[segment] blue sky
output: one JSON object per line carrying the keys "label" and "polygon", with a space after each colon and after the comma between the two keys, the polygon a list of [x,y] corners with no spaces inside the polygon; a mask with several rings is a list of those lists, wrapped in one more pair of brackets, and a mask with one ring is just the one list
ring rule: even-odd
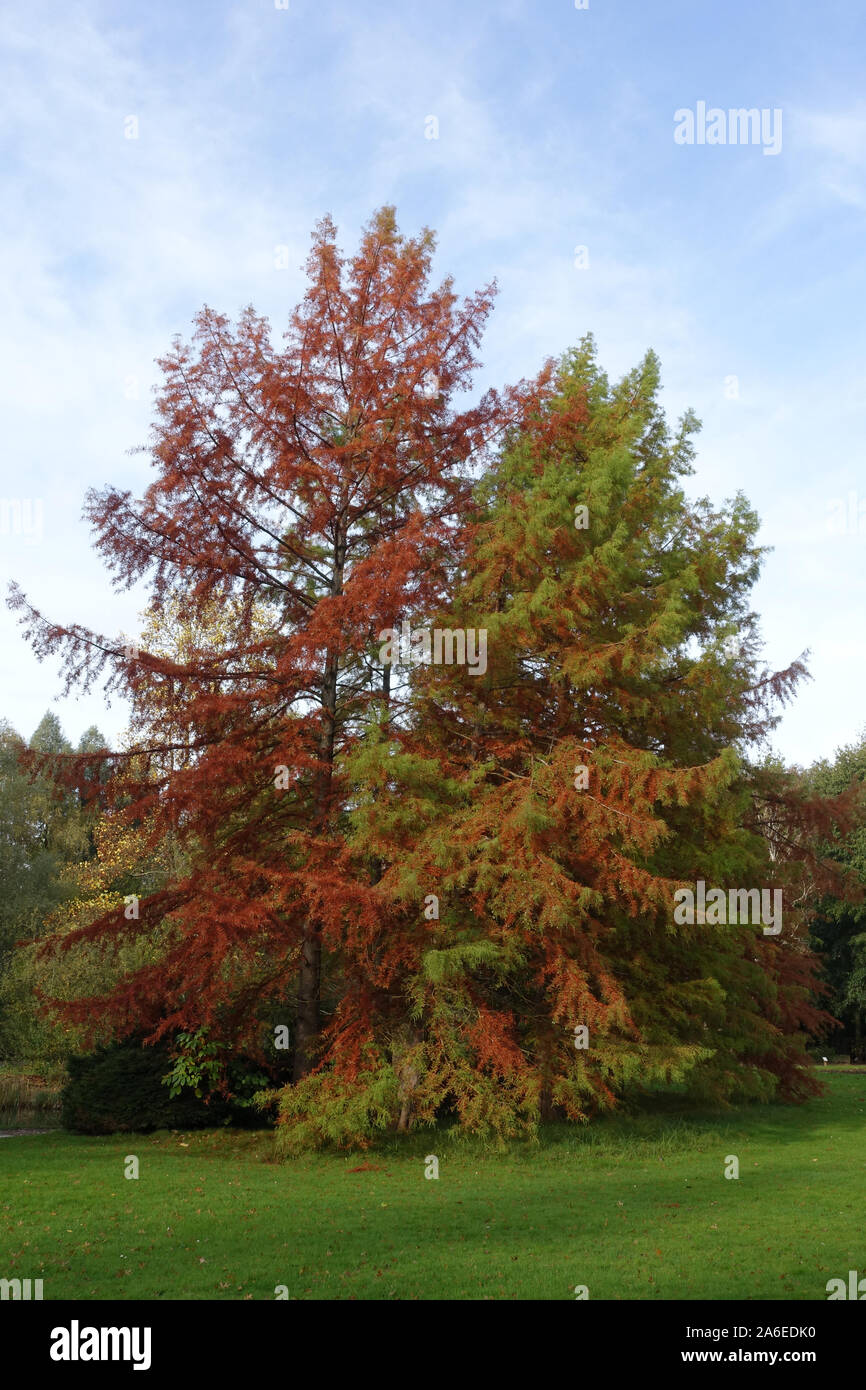
{"label": "blue sky", "polygon": [[[485,341],[479,387],[520,378],[592,330],[603,367],[618,376],[652,347],[660,354],[670,417],[692,405],[703,422],[693,491],[720,500],[743,488],[762,518],[761,541],[773,547],[755,594],[769,663],[780,668],[808,647],[813,678],[779,725],[775,744],[788,760],[805,764],[856,738],[866,723],[866,318],[866,8],[857,0],[741,0],[711,5],[688,0],[592,0],[580,11],[573,1],[287,0],[130,5],[12,0],[3,12],[0,96],[0,389],[3,424],[1,495],[5,505],[0,536],[0,579],[16,578],[47,615],[113,632],[136,633],[143,594],[113,594],[79,513],[86,488],[111,483],[138,491],[148,482],[147,457],[127,452],[147,439],[156,358],[205,302],[232,315],[251,302],[281,331],[303,287],[302,266],[314,220],[330,211],[349,250],[374,207],[394,202],[404,231],[438,230],[437,270],[466,294],[495,276],[501,290]],[[114,738],[126,722],[122,705],[106,710],[99,694],[60,702],[56,666],[37,663],[5,608],[0,713],[28,735],[50,705],[75,740],[91,721]],[[705,107],[781,111],[781,150],[767,155],[760,144],[676,144],[675,111]]]}

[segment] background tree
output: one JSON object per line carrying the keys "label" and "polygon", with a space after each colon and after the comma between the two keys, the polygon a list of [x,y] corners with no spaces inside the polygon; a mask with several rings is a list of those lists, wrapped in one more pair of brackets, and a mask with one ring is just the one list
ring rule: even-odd
{"label": "background tree", "polygon": [[[0,880],[3,890],[0,900],[0,1056],[25,1056],[35,1027],[36,1008],[31,986],[22,984],[13,965],[20,943],[35,943],[44,936],[50,918],[74,891],[65,876],[68,867],[92,853],[92,834],[96,807],[66,784],[62,766],[73,751],[54,712],[47,712],[27,745],[5,720],[0,727]],[[91,729],[82,737],[80,748],[83,754],[106,745],[97,729]]]}
{"label": "background tree", "polygon": [[[866,1044],[866,903],[862,894],[859,902],[830,892],[820,897],[810,924],[810,937],[816,949],[822,953],[824,975],[830,990],[828,1007],[843,1025],[830,1041],[850,1052],[851,1060],[863,1061]],[[850,790],[855,791],[863,805],[866,782],[866,740],[864,736],[859,743],[841,748],[832,762],[822,760],[805,774],[806,785],[814,793],[824,797],[837,798]],[[846,833],[834,826],[825,827],[820,846],[827,857],[852,871],[862,888],[866,889],[866,828],[862,819]]]}
{"label": "background tree", "polygon": [[73,751],[54,712],[47,712],[27,745],[5,720],[0,725],[0,873],[4,887],[0,907],[0,941],[7,950],[16,936],[33,937],[40,935],[44,918],[61,901],[64,891],[59,882],[61,866],[78,858],[87,842],[87,824],[80,799],[59,781],[61,762]]}

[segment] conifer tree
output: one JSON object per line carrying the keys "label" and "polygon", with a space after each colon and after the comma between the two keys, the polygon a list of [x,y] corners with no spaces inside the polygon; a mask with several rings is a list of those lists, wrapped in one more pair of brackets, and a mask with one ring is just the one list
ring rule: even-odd
{"label": "conifer tree", "polygon": [[[579,1121],[651,1083],[679,1080],[704,1098],[801,1096],[815,1089],[805,1064],[805,1030],[827,1023],[813,1001],[814,963],[802,938],[803,902],[792,890],[807,860],[815,883],[828,872],[797,830],[809,817],[772,769],[750,763],[805,668],[799,660],[781,674],[764,670],[749,594],[760,567],[756,517],[740,495],[721,508],[685,496],[697,422],[688,414],[672,432],[658,404],[659,366],[652,353],[617,385],[608,384],[588,339],[563,361],[552,393],[479,483],[475,508],[453,549],[453,597],[447,608],[427,613],[429,626],[487,632],[487,671],[422,661],[411,671],[409,694],[374,725],[345,772],[354,785],[353,850],[383,867],[377,890],[390,909],[388,925],[354,955],[355,988],[347,990],[330,1028],[332,1065],[283,1098],[285,1149],[433,1118],[451,1106],[466,1128],[514,1134],[555,1113]],[[700,881],[722,888],[784,890],[782,934],[765,935],[762,923],[676,923],[675,893]]]}
{"label": "conifer tree", "polygon": [[143,901],[137,922],[109,912],[81,934],[113,943],[166,922],[170,941],[160,961],[129,976],[109,997],[66,1006],[75,1022],[104,1011],[121,1034],[144,1028],[154,1038],[204,1027],[238,1040],[255,1028],[259,1006],[297,982],[293,1069],[302,1078],[316,1061],[324,986],[338,996],[341,946],[346,926],[368,938],[377,930],[381,904],[355,872],[341,830],[347,794],[334,769],[384,688],[374,635],[401,612],[440,601],[446,580],[442,559],[469,496],[470,477],[499,433],[535,395],[524,388],[456,410],[451,401],[470,389],[480,334],[492,303],[492,286],[460,303],[449,280],[429,286],[434,237],[403,238],[388,207],[375,214],[352,258],[342,256],[329,218],[317,225],[308,264],[309,287],[278,350],[266,321],[249,308],[236,325],[208,308],[199,314],[192,345],[177,341],[165,359],[150,453],[156,476],[141,500],[114,488],[91,494],[87,505],[99,549],[120,587],[146,579],[151,585],[150,615],[182,610],[190,626],[183,660],[41,617],[17,590],[12,594],[40,656],[61,651],[69,681],[88,685],[108,666],[107,690],[118,689],[134,701],[136,741],[118,760],[117,799],[127,823],[145,826],[155,846],[171,833],[190,855],[190,872]]}

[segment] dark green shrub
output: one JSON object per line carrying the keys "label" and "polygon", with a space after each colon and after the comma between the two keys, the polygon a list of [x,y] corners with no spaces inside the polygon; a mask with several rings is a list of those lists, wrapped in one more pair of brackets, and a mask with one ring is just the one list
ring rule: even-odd
{"label": "dark green shrub", "polygon": [[[86,1055],[69,1057],[67,1064],[68,1078],[61,1091],[61,1116],[64,1129],[87,1134],[107,1134],[115,1132],[207,1128],[228,1124],[262,1126],[265,1122],[260,1113],[215,1094],[208,1099],[198,1097],[188,1088],[173,1098],[163,1080],[173,1066],[167,1045],[142,1046],[137,1038],[106,1046]],[[254,1065],[239,1059],[231,1064],[230,1085],[240,1093],[255,1087],[265,1079],[253,1074]]]}

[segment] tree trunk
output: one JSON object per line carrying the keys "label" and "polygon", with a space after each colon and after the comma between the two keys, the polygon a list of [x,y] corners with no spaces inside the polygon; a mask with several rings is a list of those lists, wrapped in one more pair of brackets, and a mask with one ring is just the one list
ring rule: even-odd
{"label": "tree trunk", "polygon": [[[414,1093],[419,1083],[420,1077],[416,1068],[404,1060],[398,1069],[400,1081],[401,1099],[401,1108],[397,1123],[397,1132],[407,1132],[411,1126],[414,1107],[413,1102]],[[423,1042],[424,1034],[423,1029],[417,1026],[413,1026],[410,1031],[408,1048],[412,1048]]]}
{"label": "tree trunk", "polygon": [[[298,1082],[310,1072],[315,1062],[315,1048],[321,1029],[321,991],[322,945],[319,927],[308,921],[304,924],[301,962],[299,974],[296,1033],[294,1057],[293,1081]],[[327,824],[328,805],[334,749],[334,715],[336,700],[337,666],[334,662],[329,664],[325,682],[323,717],[325,721],[320,747],[320,760],[324,764],[319,775],[313,811],[313,825],[320,834]]]}
{"label": "tree trunk", "polygon": [[540,1123],[545,1124],[551,1123],[554,1118],[554,1110],[552,1086],[549,1080],[545,1079],[542,1085],[540,1097],[540,1111],[539,1115]]}
{"label": "tree trunk", "polygon": [[304,927],[304,935],[298,989],[296,1033],[294,1054],[293,1081],[298,1082],[310,1072],[314,1062],[313,1048],[320,1031],[321,961],[321,941],[313,925],[307,922]]}
{"label": "tree trunk", "polygon": [[[321,1026],[321,994],[322,948],[320,929],[309,921],[304,924],[302,950],[298,984],[297,1016],[293,1072],[293,1083],[302,1080],[312,1069]],[[313,808],[313,833],[324,833],[328,823],[335,742],[335,723],[339,658],[329,652],[322,685],[322,710],[323,722],[319,747],[320,770],[317,776]],[[335,596],[341,592],[345,554],[345,541],[344,537],[336,546],[331,591]]]}

